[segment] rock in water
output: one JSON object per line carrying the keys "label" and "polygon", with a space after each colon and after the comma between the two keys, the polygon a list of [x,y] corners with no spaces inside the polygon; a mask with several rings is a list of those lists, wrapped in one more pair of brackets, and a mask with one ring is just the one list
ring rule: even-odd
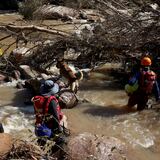
{"label": "rock in water", "polygon": [[112,137],[99,136],[88,133],[83,133],[71,138],[68,143],[67,149],[68,148],[67,152],[70,156],[71,157],[70,160],[84,160],[88,159],[103,160],[127,160],[127,149],[125,145],[125,143],[121,142],[119,139]]}
{"label": "rock in water", "polygon": [[0,143],[1,141],[0,150],[0,159],[3,158],[1,159],[5,159],[7,154],[10,152],[13,144],[13,140],[11,136],[12,135],[10,135],[6,133],[1,133],[0,136]]}

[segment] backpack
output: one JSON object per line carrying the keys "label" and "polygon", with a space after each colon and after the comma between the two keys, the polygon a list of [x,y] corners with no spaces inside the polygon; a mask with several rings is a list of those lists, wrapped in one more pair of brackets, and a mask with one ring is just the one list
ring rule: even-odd
{"label": "backpack", "polygon": [[49,128],[43,123],[44,124],[40,124],[36,126],[35,127],[35,135],[38,137],[44,137],[51,138],[52,134],[52,130]]}
{"label": "backpack", "polygon": [[127,84],[125,86],[125,90],[127,94],[132,94],[136,91],[137,91],[139,86],[138,83],[138,82],[134,83],[133,85]]}
{"label": "backpack", "polygon": [[147,94],[151,94],[153,89],[153,87],[156,81],[156,74],[152,71],[142,71],[141,74],[140,88],[143,92]]}
{"label": "backpack", "polygon": [[57,103],[57,110],[59,118],[59,122],[62,119],[63,115],[61,111],[61,109],[59,105],[58,101],[55,96],[34,96],[32,99],[32,100],[34,104],[34,108],[36,116],[36,124],[42,124],[44,120],[44,117],[48,115],[48,111],[50,102],[53,100]]}

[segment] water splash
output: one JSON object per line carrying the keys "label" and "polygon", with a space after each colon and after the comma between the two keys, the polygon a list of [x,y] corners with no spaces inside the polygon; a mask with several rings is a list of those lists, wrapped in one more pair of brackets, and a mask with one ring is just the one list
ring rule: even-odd
{"label": "water splash", "polygon": [[138,114],[138,112],[135,113],[127,115],[125,120],[123,122],[119,122],[119,118],[116,117],[114,120],[114,124],[113,130],[120,130],[122,137],[129,143],[133,145],[131,146],[137,147],[135,146],[139,145],[145,148],[148,148],[154,145],[155,137],[151,130],[148,129],[146,125],[146,127],[141,123],[144,123],[145,119],[144,118],[142,122],[141,120],[143,119],[139,118],[142,116]]}
{"label": "water splash", "polygon": [[21,134],[25,135],[23,134],[28,130],[34,131],[33,125],[34,121],[34,116],[30,113],[34,113],[33,112],[32,106],[28,106],[27,108],[23,108],[22,111],[20,108],[11,106],[0,107],[0,115],[1,119],[0,120],[2,123],[3,124],[5,133],[10,133],[15,134],[13,135],[19,134],[20,137],[20,133]]}

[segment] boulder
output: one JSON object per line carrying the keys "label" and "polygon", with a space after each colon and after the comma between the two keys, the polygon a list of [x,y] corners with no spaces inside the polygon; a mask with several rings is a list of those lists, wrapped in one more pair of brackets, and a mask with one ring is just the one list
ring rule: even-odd
{"label": "boulder", "polygon": [[0,83],[5,82],[7,78],[5,75],[1,74],[0,75]]}
{"label": "boulder", "polygon": [[25,95],[24,100],[25,98],[24,103],[28,105],[32,104],[32,101],[31,100],[33,96],[41,94],[40,93],[40,89],[41,81],[36,78],[31,79],[27,80],[25,82],[24,88],[25,86],[26,90]]}
{"label": "boulder", "polygon": [[52,77],[52,75],[48,75],[44,73],[40,73],[42,74],[39,76],[43,77],[41,78],[45,80],[53,78]]}
{"label": "boulder", "polygon": [[11,53],[9,57],[9,60],[14,64],[16,64],[17,62],[17,64],[23,61],[24,61],[28,54],[30,54],[29,48],[23,47],[19,47],[15,49],[14,49]]}
{"label": "boulder", "polygon": [[25,65],[21,65],[19,66],[22,76],[24,76],[25,79],[35,78],[39,76],[39,73],[30,67],[31,66]]}
{"label": "boulder", "polygon": [[119,140],[119,139],[112,137],[108,137],[95,135],[88,133],[83,133],[69,139],[67,147],[67,152],[70,156],[70,160],[83,160],[87,159],[104,160],[127,160],[127,149],[124,143]]}
{"label": "boulder", "polygon": [[58,19],[69,20],[82,19],[87,20],[93,22],[104,22],[105,20],[104,16],[101,14],[96,10],[87,9],[79,10],[80,9],[76,10],[76,9],[64,6],[47,5],[45,5],[37,9],[34,13],[34,17],[36,17],[38,19],[43,19],[41,18],[50,19]]}
{"label": "boulder", "polygon": [[33,79],[26,80],[25,83],[25,87],[29,89],[34,93],[32,94],[38,95],[36,94],[40,94],[39,91],[40,93],[40,89],[41,81],[40,80],[36,78],[31,78]]}
{"label": "boulder", "polygon": [[21,79],[21,73],[17,70],[13,70],[12,75],[13,78],[17,80]]}
{"label": "boulder", "polygon": [[1,141],[0,150],[0,157],[3,159],[5,159],[5,157],[11,150],[13,142],[13,139],[11,135],[6,133],[0,133],[0,143]]}

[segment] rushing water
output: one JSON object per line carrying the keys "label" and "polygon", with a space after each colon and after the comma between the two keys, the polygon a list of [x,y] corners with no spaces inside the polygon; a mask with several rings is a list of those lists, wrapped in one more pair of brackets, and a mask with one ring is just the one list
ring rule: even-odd
{"label": "rushing water", "polygon": [[25,138],[26,140],[26,136],[28,137],[32,134],[33,134],[34,129],[33,125],[34,121],[34,117],[33,112],[34,114],[33,106],[25,106],[23,102],[24,98],[24,93],[26,93],[22,90],[18,90],[12,86],[10,86],[14,83],[3,86],[0,87],[0,122],[4,123],[3,124],[4,130],[6,133],[10,133],[14,136],[20,138]]}
{"label": "rushing water", "polygon": [[[102,70],[99,72],[91,74],[91,80],[81,82],[80,92],[78,94],[79,98],[88,100],[91,103],[81,103],[76,107],[72,109],[68,110],[63,110],[68,119],[68,125],[70,130],[71,128],[71,133],[74,134],[85,132],[90,132],[94,134],[99,134],[109,136],[113,136],[118,138],[127,143],[128,146],[132,146],[134,149],[134,153],[129,153],[135,157],[135,160],[160,160],[160,109],[151,109],[138,112],[134,109],[129,109],[125,106],[128,98],[124,90],[118,89],[114,83],[110,83],[112,79],[107,77],[107,70]],[[13,87],[15,83],[9,84],[0,86],[0,120],[3,124],[5,132],[10,133],[16,137],[28,139],[34,132],[34,114],[33,106],[25,106],[23,102],[25,90],[18,90]],[[7,15],[0,15],[0,21],[4,23],[8,23],[11,19],[12,22],[19,21],[19,17]],[[7,40],[7,42],[11,42],[12,40]]]}
{"label": "rushing water", "polygon": [[[99,134],[109,136],[113,136],[125,141],[128,145],[133,147],[137,157],[136,159],[147,160],[159,160],[160,154],[160,115],[159,117],[160,110],[155,108],[138,112],[134,109],[129,109],[125,106],[128,98],[124,90],[117,89],[115,84],[111,83],[107,78],[104,78],[105,74],[95,73],[94,74],[96,78],[92,75],[93,79],[86,81],[82,81],[79,95],[78,93],[79,98],[89,101],[88,103],[82,103],[73,109],[63,110],[66,115],[68,119],[68,125],[71,130],[71,133],[74,134],[85,132],[90,132],[94,134]],[[1,103],[0,112],[0,119],[4,126],[5,132],[11,133],[17,137],[28,138],[34,130],[33,126],[34,122],[33,107],[31,106],[26,106],[23,104],[24,90],[18,90],[12,87],[4,86],[0,90],[0,105]]]}

